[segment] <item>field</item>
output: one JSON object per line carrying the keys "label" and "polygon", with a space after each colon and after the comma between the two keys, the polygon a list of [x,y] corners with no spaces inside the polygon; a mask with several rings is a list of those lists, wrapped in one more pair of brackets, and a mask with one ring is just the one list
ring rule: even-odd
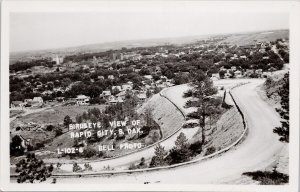
{"label": "field", "polygon": [[288,38],[289,36],[289,31],[287,30],[277,30],[279,31],[262,32],[254,33],[236,34],[234,34],[230,36],[221,42],[226,42],[233,45],[244,45],[253,44],[255,39],[257,42],[264,41],[275,41],[276,39],[283,38]]}

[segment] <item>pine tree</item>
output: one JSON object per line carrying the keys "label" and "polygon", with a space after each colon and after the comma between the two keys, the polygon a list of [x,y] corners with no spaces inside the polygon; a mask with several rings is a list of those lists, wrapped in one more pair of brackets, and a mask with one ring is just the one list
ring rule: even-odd
{"label": "pine tree", "polygon": [[167,154],[167,152],[164,148],[164,147],[159,144],[155,147],[155,153],[154,151],[155,157],[154,155],[150,163],[150,167],[162,166],[166,164],[165,158]]}
{"label": "pine tree", "polygon": [[206,118],[218,112],[218,110],[210,110],[213,108],[217,108],[220,104],[217,99],[213,98],[212,96],[217,93],[217,89],[213,86],[213,83],[204,72],[200,70],[192,74],[193,78],[192,83],[195,88],[191,91],[193,91],[193,97],[197,98],[198,99],[198,103],[197,105],[198,109],[197,113],[198,113],[199,120],[199,124],[201,129],[201,143],[205,143],[206,139],[205,132],[205,128],[206,124],[205,122]]}
{"label": "pine tree", "polygon": [[277,108],[276,110],[280,115],[282,119],[281,123],[281,127],[277,127],[272,131],[280,136],[280,141],[288,143],[289,141],[289,73],[287,73],[284,75],[283,82],[284,82],[282,86],[279,90],[279,93],[278,93],[281,98],[281,108]]}

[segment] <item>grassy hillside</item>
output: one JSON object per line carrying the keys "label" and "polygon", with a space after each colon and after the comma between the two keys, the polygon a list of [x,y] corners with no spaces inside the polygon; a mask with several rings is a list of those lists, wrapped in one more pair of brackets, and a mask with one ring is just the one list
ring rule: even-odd
{"label": "grassy hillside", "polygon": [[237,34],[230,35],[228,38],[220,42],[228,43],[234,45],[245,45],[252,44],[256,41],[273,41],[280,38],[285,38],[285,39],[289,38],[289,30],[278,30],[274,31],[268,31],[251,33]]}

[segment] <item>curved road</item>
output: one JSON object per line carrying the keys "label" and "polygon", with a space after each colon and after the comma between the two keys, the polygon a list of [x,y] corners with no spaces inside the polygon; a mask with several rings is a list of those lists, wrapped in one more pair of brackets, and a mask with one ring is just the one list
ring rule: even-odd
{"label": "curved road", "polygon": [[233,90],[232,93],[245,116],[249,128],[249,132],[244,142],[227,152],[218,157],[208,160],[189,165],[166,170],[127,174],[114,175],[107,177],[108,176],[72,178],[58,178],[58,183],[75,183],[79,182],[84,183],[125,183],[129,184],[134,183],[142,183],[146,182],[167,184],[171,183],[178,184],[205,184],[224,183],[231,181],[238,180],[243,172],[263,169],[269,166],[276,161],[280,152],[284,147],[286,145],[278,141],[278,136],[272,132],[274,127],[280,125],[280,118],[273,108],[261,99],[255,90],[257,86],[262,84],[264,80],[251,80],[251,83],[244,85]]}
{"label": "curved road", "polygon": [[[114,170],[123,170],[128,169],[131,163],[136,162],[136,163],[141,161],[139,160],[143,157],[147,160],[151,161],[151,159],[154,155],[154,150],[156,146],[156,145],[149,147],[130,154],[119,157],[114,158],[101,161],[93,161],[89,163],[93,167],[93,171],[103,171],[104,165],[105,167],[109,166],[110,168],[114,168]],[[166,150],[170,150],[174,145],[175,141],[180,133],[182,132],[188,137],[186,138],[191,138],[197,131],[197,129],[182,129],[177,132],[165,140],[160,142],[160,143]],[[169,94],[176,95],[176,97],[182,97],[182,93],[188,89],[188,87],[184,86],[180,86],[178,87],[171,87],[165,90],[167,93],[163,96],[159,94],[159,97],[165,98],[165,97],[169,98]],[[67,172],[72,172],[73,167],[73,163],[66,163],[61,165],[60,169]],[[181,114],[185,113],[181,107],[179,107]],[[84,168],[83,163],[77,163],[83,168]],[[176,105],[171,102],[169,101],[171,106],[172,105]],[[170,98],[171,101],[175,99],[174,97]],[[176,130],[181,127],[177,127],[179,128],[173,129]]]}

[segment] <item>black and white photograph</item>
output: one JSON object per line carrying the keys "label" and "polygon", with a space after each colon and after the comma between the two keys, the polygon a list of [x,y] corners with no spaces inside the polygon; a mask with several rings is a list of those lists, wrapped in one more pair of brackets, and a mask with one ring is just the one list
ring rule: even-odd
{"label": "black and white photograph", "polygon": [[[89,185],[107,186],[96,190],[114,190],[108,186],[138,185],[140,190],[174,189],[180,186],[188,186],[187,190],[258,191],[272,187],[273,191],[296,191],[298,186],[299,124],[299,58],[294,53],[300,42],[294,36],[300,25],[295,25],[294,8],[299,6],[299,2],[250,3],[206,4],[200,1],[114,2],[101,1],[89,2],[72,1],[61,3],[48,1],[49,7],[40,2],[16,2],[3,4],[2,31],[7,38],[2,42],[1,81],[1,140],[1,148],[5,154],[1,155],[5,162],[7,184],[17,190],[31,189],[48,190],[56,189],[65,190],[86,190]],[[80,182],[81,188],[76,187]]]}

